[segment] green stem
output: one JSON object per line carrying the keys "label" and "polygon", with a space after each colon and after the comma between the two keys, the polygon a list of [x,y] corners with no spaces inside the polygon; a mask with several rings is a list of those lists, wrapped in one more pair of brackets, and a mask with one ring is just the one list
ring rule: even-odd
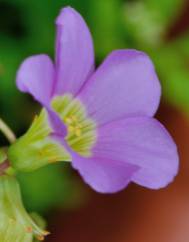
{"label": "green stem", "polygon": [[1,131],[5,136],[10,143],[13,143],[16,139],[16,137],[14,133],[13,132],[4,121],[0,118],[0,129]]}

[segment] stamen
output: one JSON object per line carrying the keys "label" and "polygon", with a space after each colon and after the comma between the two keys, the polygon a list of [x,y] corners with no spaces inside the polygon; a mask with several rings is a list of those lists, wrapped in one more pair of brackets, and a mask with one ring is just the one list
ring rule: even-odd
{"label": "stamen", "polygon": [[81,136],[81,129],[77,128],[76,127],[75,133],[77,137]]}
{"label": "stamen", "polygon": [[66,140],[69,146],[76,152],[77,152],[85,157],[89,157],[91,154],[91,149],[94,144],[96,141],[96,125],[94,121],[88,117],[87,112],[84,105],[76,98],[74,98],[69,94],[68,94],[61,97],[55,97],[52,102],[52,106],[54,110],[58,113],[63,121],[66,125],[68,130],[68,133],[66,137]]}
{"label": "stamen", "polygon": [[68,125],[68,132],[70,132],[70,133],[74,132],[75,128],[74,127],[70,125],[69,127]]}
{"label": "stamen", "polygon": [[71,119],[76,123],[78,121],[77,117],[73,115],[72,114]]}
{"label": "stamen", "polygon": [[72,123],[72,119],[68,117],[66,119],[65,117],[65,121],[67,124],[71,124]]}

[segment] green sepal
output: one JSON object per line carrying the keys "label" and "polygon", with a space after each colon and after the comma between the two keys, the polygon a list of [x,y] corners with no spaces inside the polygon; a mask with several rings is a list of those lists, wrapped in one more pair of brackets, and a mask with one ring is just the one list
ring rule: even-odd
{"label": "green sepal", "polygon": [[60,161],[71,161],[70,155],[60,143],[50,136],[53,132],[49,123],[48,118],[47,112],[43,109],[39,116],[36,116],[31,126],[27,132],[14,143],[10,147],[8,150],[8,158],[10,161],[13,168],[20,171],[28,172],[32,171],[49,164]]}
{"label": "green sepal", "polygon": [[0,217],[0,242],[13,242],[17,241],[22,242],[32,242],[34,238],[40,239],[42,240],[48,233],[48,232],[40,228],[26,211],[23,205],[21,197],[20,188],[18,183],[16,179],[11,176],[5,175],[0,177],[0,212],[1,210]]}

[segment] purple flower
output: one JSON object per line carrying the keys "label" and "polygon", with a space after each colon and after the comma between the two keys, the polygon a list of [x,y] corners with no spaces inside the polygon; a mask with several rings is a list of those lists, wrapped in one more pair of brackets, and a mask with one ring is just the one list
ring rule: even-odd
{"label": "purple flower", "polygon": [[160,84],[151,61],[145,53],[135,50],[116,50],[111,53],[97,70],[95,70],[93,45],[90,33],[84,20],[76,11],[68,7],[63,9],[57,19],[56,59],[55,66],[47,55],[38,55],[26,59],[19,69],[17,77],[17,86],[21,91],[30,93],[37,100],[48,110],[49,118],[54,131],[53,137],[60,142],[71,156],[72,166],[77,169],[85,181],[98,192],[110,193],[118,191],[124,188],[132,181],[148,188],[157,189],[165,186],[172,181],[178,170],[178,157],[176,145],[166,130],[153,116],[157,109],[159,104],[161,92]]}

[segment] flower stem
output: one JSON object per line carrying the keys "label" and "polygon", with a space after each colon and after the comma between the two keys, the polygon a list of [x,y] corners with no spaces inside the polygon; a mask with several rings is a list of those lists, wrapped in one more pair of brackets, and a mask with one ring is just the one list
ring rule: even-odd
{"label": "flower stem", "polygon": [[16,139],[16,137],[14,133],[13,132],[4,121],[0,118],[0,129],[1,131],[5,136],[10,143],[13,143]]}

